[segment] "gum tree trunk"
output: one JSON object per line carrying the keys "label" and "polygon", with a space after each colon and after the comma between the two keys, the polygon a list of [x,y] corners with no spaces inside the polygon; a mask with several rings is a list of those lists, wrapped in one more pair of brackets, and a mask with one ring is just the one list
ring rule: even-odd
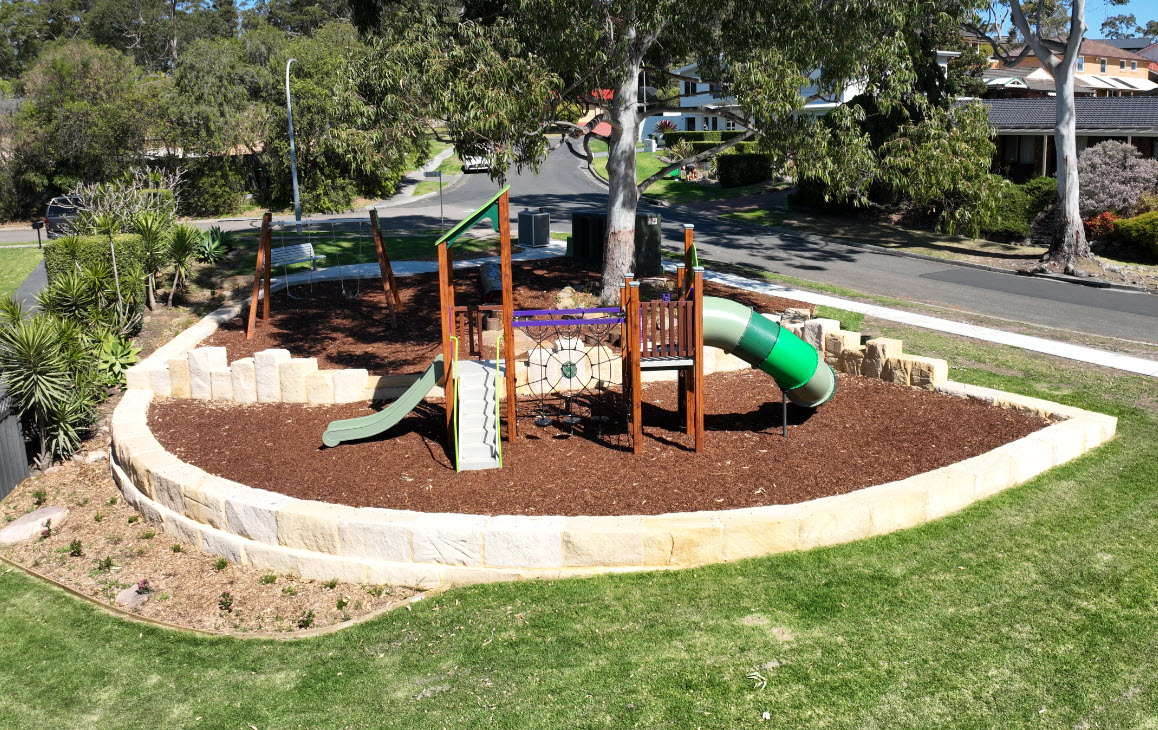
{"label": "gum tree trunk", "polygon": [[[603,270],[601,298],[604,303],[617,303],[624,275],[631,272],[634,262],[635,219],[638,197],[636,182],[636,140],[638,128],[638,78],[641,60],[637,55],[631,59],[622,82],[614,91],[610,112],[613,130],[609,141],[608,174],[607,237]],[[634,39],[634,30],[628,29],[628,36]]]}
{"label": "gum tree trunk", "polygon": [[1072,63],[1065,62],[1056,70],[1057,104],[1055,131],[1058,198],[1056,237],[1046,255],[1046,261],[1057,265],[1068,273],[1072,271],[1074,262],[1078,258],[1091,258],[1091,253],[1080,216],[1076,140],[1076,116],[1074,100],[1074,81]]}

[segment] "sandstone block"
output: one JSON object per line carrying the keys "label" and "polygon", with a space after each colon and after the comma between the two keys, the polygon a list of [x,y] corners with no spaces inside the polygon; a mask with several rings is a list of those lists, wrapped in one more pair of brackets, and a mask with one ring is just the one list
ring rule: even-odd
{"label": "sandstone block", "polygon": [[184,514],[191,519],[211,526],[222,531],[227,528],[226,503],[230,495],[236,490],[245,490],[246,486],[215,476],[207,475],[201,482],[194,484],[186,484],[184,491]]}
{"label": "sandstone block", "polygon": [[824,339],[824,352],[839,357],[842,352],[846,349],[853,349],[860,346],[860,333],[852,331],[839,330],[827,332]]}
{"label": "sandstone block", "polygon": [[800,548],[807,549],[819,546],[838,544],[862,539],[869,534],[870,518],[868,506],[855,495],[841,495],[837,497],[828,497],[808,503],[809,514],[801,518],[800,531]]}
{"label": "sandstone block", "polygon": [[162,468],[176,464],[181,463],[174,455],[162,450],[145,452],[140,454],[133,454],[128,461],[126,471],[138,489],[151,499],[155,498],[154,480],[153,475]]}
{"label": "sandstone block", "polygon": [[926,502],[926,516],[930,521],[964,509],[975,500],[976,483],[977,479],[976,474],[970,471],[947,467],[913,477],[904,481],[921,480],[927,483],[928,487]]}
{"label": "sandstone block", "polygon": [[993,495],[1015,484],[1014,473],[1014,460],[1009,454],[993,451],[957,463],[949,468],[970,471],[975,477],[975,499],[983,499]]}
{"label": "sandstone block", "polygon": [[809,308],[786,308],[781,317],[781,324],[785,326],[792,324],[802,323],[810,319],[813,311]]}
{"label": "sandstone block", "polygon": [[803,338],[803,331],[804,323],[802,320],[797,322],[790,322],[782,325],[783,328],[786,329],[799,338]]}
{"label": "sandstone block", "polygon": [[39,537],[45,529],[46,522],[50,522],[50,527],[55,531],[66,521],[69,510],[62,506],[47,506],[25,514],[0,529],[0,545],[12,545]]}
{"label": "sandstone block", "polygon": [[172,392],[168,367],[164,366],[148,370],[149,386],[158,397],[170,397]]}
{"label": "sandstone block", "polygon": [[416,518],[397,511],[374,508],[358,508],[351,515],[338,519],[338,540],[343,556],[383,561],[406,562],[411,561],[411,530]]}
{"label": "sandstone block", "polygon": [[994,453],[1006,454],[1013,460],[1013,484],[1019,484],[1029,480],[1053,467],[1056,463],[1054,443],[1048,439],[1040,439],[1034,434],[1006,444],[994,450]]}
{"label": "sandstone block", "polygon": [[946,360],[919,356],[908,356],[911,364],[910,384],[914,387],[918,387],[930,390],[935,390],[948,381],[948,366]]}
{"label": "sandstone block", "polygon": [[449,565],[481,565],[481,538],[486,518],[472,515],[454,514],[425,514],[416,519],[412,534],[412,552],[414,563],[437,563]]}
{"label": "sandstone block", "polygon": [[1033,438],[1049,440],[1054,446],[1054,457],[1055,465],[1065,463],[1082,455],[1086,450],[1086,434],[1085,429],[1071,421],[1065,421],[1048,427],[1034,434]]}
{"label": "sandstone block", "polygon": [[927,490],[919,483],[913,483],[906,480],[876,486],[863,491],[860,495],[868,506],[869,514],[869,535],[881,535],[922,524],[926,521]]}
{"label": "sandstone block", "polygon": [[480,569],[448,566],[441,569],[441,579],[444,587],[472,585],[501,582],[511,582],[526,579],[527,572],[514,569]]}
{"label": "sandstone block", "polygon": [[211,380],[212,400],[216,401],[233,402],[233,385],[231,369],[227,367],[212,370],[210,374]]}
{"label": "sandstone block", "polygon": [[166,515],[165,524],[165,530],[176,538],[198,549],[202,547],[201,528],[199,524],[178,514]]}
{"label": "sandstone block", "polygon": [[257,387],[255,361],[253,357],[236,360],[230,367],[234,402],[241,404],[257,403]]}
{"label": "sandstone block", "polygon": [[565,566],[638,566],[643,564],[643,528],[641,517],[566,517],[563,535],[563,557]]}
{"label": "sandstone block", "polygon": [[333,373],[333,387],[334,391],[333,398],[334,403],[348,403],[362,401],[365,383],[368,373],[365,369],[343,369]]}
{"label": "sandstone block", "polygon": [[288,403],[307,403],[307,394],[306,379],[309,374],[317,371],[317,358],[294,358],[279,364],[279,370],[281,401]]}
{"label": "sandstone block", "polygon": [[247,565],[243,539],[220,530],[209,528],[203,528],[201,532],[202,538],[201,548],[205,551],[223,557],[231,563],[239,565]]}
{"label": "sandstone block", "polygon": [[888,338],[876,338],[866,343],[866,350],[864,363],[861,374],[867,377],[880,378],[886,362],[889,358],[902,356],[902,341]]}
{"label": "sandstone block", "polygon": [[746,510],[732,510],[721,516],[724,560],[729,561],[800,549],[799,532],[802,511],[796,506],[773,506]]}
{"label": "sandstone block", "polygon": [[864,345],[849,349],[842,350],[839,370],[854,375],[861,375],[863,374],[866,349]]}
{"label": "sandstone block", "polygon": [[723,531],[720,520],[713,518],[684,518],[644,517],[642,521],[644,532],[644,564],[649,566],[688,567],[723,561],[724,557],[724,544]]}
{"label": "sandstone block", "polygon": [[149,452],[161,451],[162,447],[149,430],[134,429],[135,433],[140,431],[140,435],[134,434],[130,436],[119,434],[112,444],[114,458],[121,464],[124,469],[128,470],[133,455],[142,455]]}
{"label": "sandstone block", "polygon": [[307,402],[313,404],[334,404],[334,371],[318,371],[307,374],[305,381]]}
{"label": "sandstone block", "polygon": [[552,517],[496,516],[488,520],[483,531],[485,562],[488,567],[559,567],[563,566],[562,533],[565,518]]}
{"label": "sandstone block", "polygon": [[278,510],[292,500],[286,496],[239,485],[231,490],[225,505],[226,518],[229,531],[246,538],[271,545],[278,545],[278,525],[277,514]]}
{"label": "sandstone block", "polygon": [[301,575],[300,553],[278,546],[257,542],[245,542],[244,545],[247,564],[256,569],[273,572],[279,575]]}
{"label": "sandstone block", "polygon": [[201,347],[191,351],[188,356],[188,363],[190,379],[190,388],[192,397],[196,399],[209,400],[212,395],[211,371],[228,367],[226,351],[225,347]]}
{"label": "sandstone block", "polygon": [[203,470],[181,461],[157,470],[153,475],[154,493],[154,499],[162,505],[179,514],[185,514],[185,494],[187,490],[195,490],[208,476]]}
{"label": "sandstone block", "polygon": [[130,368],[126,373],[126,387],[129,389],[151,389],[149,369],[143,362]]}
{"label": "sandstone block", "polygon": [[291,360],[291,356],[288,350],[282,349],[269,349],[258,352],[254,355],[257,398],[258,402],[277,402],[281,401],[280,370],[280,364]]}
{"label": "sandstone block", "polygon": [[908,356],[902,356],[898,357],[892,357],[885,360],[881,368],[880,379],[899,385],[909,386],[912,369],[912,359]]}
{"label": "sandstone block", "polygon": [[292,500],[277,509],[277,542],[286,547],[335,555],[339,554],[338,532],[337,525],[339,519],[355,512],[352,508],[318,502],[303,500]]}
{"label": "sandstone block", "polygon": [[809,319],[804,325],[803,332],[803,340],[811,345],[821,353],[824,349],[826,336],[830,333],[836,333],[840,328],[840,324],[839,320],[824,318]]}
{"label": "sandstone block", "polygon": [[187,356],[183,356],[168,361],[168,365],[170,382],[170,396],[176,398],[191,398],[192,396],[189,365]]}
{"label": "sandstone block", "polygon": [[310,553],[304,553],[299,556],[300,576],[306,579],[324,581],[334,579],[344,583],[364,584],[367,580],[367,565],[360,561]]}
{"label": "sandstone block", "polygon": [[140,513],[144,520],[155,526],[163,527],[164,519],[162,513],[155,503],[143,495],[141,495],[135,507]]}

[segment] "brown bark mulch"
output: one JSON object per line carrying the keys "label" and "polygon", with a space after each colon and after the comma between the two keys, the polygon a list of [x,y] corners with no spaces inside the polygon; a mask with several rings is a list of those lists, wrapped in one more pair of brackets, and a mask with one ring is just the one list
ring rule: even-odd
{"label": "brown bark mulch", "polygon": [[[296,286],[293,293],[301,299],[289,299],[283,291],[271,295],[271,321],[258,320],[255,338],[246,341],[244,333],[248,306],[239,317],[223,324],[203,345],[225,347],[230,363],[268,348],[286,348],[296,357],[318,357],[319,368],[364,368],[377,376],[422,372],[440,351],[437,274],[423,274],[397,278],[402,305],[397,329],[390,327],[382,288],[378,280],[362,280],[360,294],[354,299],[345,298],[338,283]],[[513,270],[516,309],[539,309],[557,307],[557,292],[570,285],[578,292],[598,292],[599,272],[566,258],[514,263]],[[730,298],[762,312],[778,312],[788,308],[812,308],[801,302],[759,294],[709,282],[705,286],[705,294]],[[456,270],[456,305],[480,304],[477,269]]]}
{"label": "brown bark mulch", "polygon": [[520,417],[521,440],[503,446],[503,468],[455,474],[443,446],[442,405],[426,403],[380,438],[323,450],[319,436],[331,420],[366,414],[369,409],[359,404],[314,407],[284,404],[231,406],[188,400],[155,401],[149,411],[149,427],[167,450],[207,471],[246,484],[301,498],[342,504],[426,511],[495,514],[615,515],[727,509],[806,501],[908,477],[980,454],[1046,426],[1048,421],[983,403],[841,374],[836,398],[813,413],[789,406],[789,439],[780,436],[780,394],[770,377],[752,370],[715,374],[707,378],[706,449],[698,455],[690,450],[691,438],[677,430],[674,383],[655,383],[644,386],[644,451],[635,457],[625,436],[591,438],[533,426],[530,418]]}

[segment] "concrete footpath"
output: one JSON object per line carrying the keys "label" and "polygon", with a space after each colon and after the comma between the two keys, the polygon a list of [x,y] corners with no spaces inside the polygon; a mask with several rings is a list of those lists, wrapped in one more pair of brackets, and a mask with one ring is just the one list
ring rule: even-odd
{"label": "concrete footpath", "polygon": [[[1152,377],[1158,377],[1158,361],[1144,359],[1066,343],[899,310],[728,274],[705,272],[705,279],[749,291],[843,309],[898,323],[1004,345]],[[291,285],[342,279],[377,278],[380,272],[376,263],[329,268],[318,272],[304,272],[292,274],[288,277]],[[513,256],[511,260],[520,261],[565,256],[565,244],[553,240],[547,247],[526,250]],[[394,276],[437,272],[437,261],[401,261],[393,264]],[[456,268],[476,267],[488,262],[499,262],[498,256],[455,261]],[[665,270],[675,271],[675,264],[665,264]]]}

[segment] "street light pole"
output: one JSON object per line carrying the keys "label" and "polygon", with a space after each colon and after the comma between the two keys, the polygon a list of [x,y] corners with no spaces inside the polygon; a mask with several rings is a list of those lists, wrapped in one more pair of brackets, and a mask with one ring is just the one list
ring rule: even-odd
{"label": "street light pole", "polygon": [[295,214],[295,220],[301,222],[301,210],[296,162],[296,157],[292,118],[292,111],[290,91],[290,65],[297,60],[293,58],[287,60],[285,82],[287,110],[291,163],[293,194]]}

